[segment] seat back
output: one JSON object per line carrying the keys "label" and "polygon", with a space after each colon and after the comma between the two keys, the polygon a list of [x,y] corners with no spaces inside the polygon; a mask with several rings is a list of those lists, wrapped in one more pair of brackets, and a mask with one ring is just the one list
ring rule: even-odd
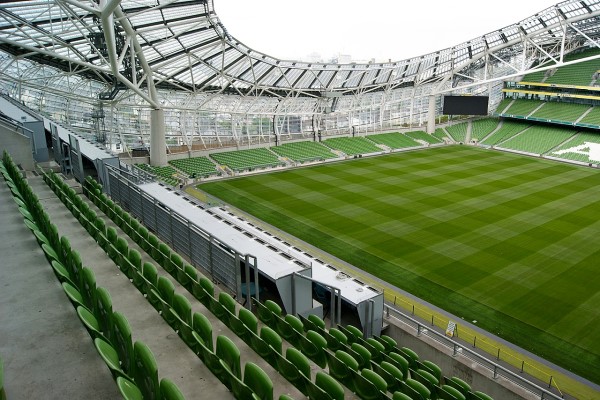
{"label": "seat back", "polygon": [[143,343],[137,340],[134,345],[134,370],[132,374],[135,383],[143,394],[144,400],[156,400],[160,399],[160,391],[158,377],[158,370],[155,358],[150,349]]}
{"label": "seat back", "polygon": [[257,365],[251,362],[247,362],[244,369],[244,382],[260,400],[273,400],[273,383],[267,374]]}
{"label": "seat back", "polygon": [[127,373],[132,373],[134,363],[133,360],[133,347],[130,324],[123,314],[117,312],[113,312],[112,317],[112,322],[113,330],[112,337],[113,345],[119,356],[123,370]]}
{"label": "seat back", "polygon": [[258,321],[256,317],[252,312],[245,308],[240,308],[239,312],[238,313],[238,318],[247,329],[256,334],[257,333],[258,325]]}
{"label": "seat back", "polygon": [[213,351],[213,345],[212,326],[210,321],[207,317],[202,314],[195,312],[192,317],[192,326],[193,330],[197,333],[203,342],[206,347],[211,351]]}
{"label": "seat back", "polygon": [[286,350],[285,358],[298,368],[298,370],[309,380],[311,379],[311,366],[310,362],[307,357],[303,354],[297,349],[289,346]]}
{"label": "seat back", "polygon": [[85,304],[88,308],[93,309],[95,305],[96,295],[96,280],[94,272],[90,269],[84,266],[81,271],[81,280],[80,291],[82,295]]}
{"label": "seat back", "polygon": [[233,341],[227,337],[223,335],[218,335],[216,341],[216,355],[224,362],[226,366],[229,370],[236,378],[241,379],[240,351]]}
{"label": "seat back", "polygon": [[163,300],[168,304],[172,304],[174,293],[174,285],[170,279],[164,276],[159,276],[157,282],[157,286],[158,292]]}
{"label": "seat back", "polygon": [[164,377],[160,382],[159,386],[160,390],[161,400],[184,400],[185,398],[175,383],[170,380]]}
{"label": "seat back", "polygon": [[192,317],[191,304],[188,299],[179,293],[175,293],[173,298],[172,307],[177,314],[178,317],[185,323],[190,326],[192,326]]}
{"label": "seat back", "polygon": [[112,307],[112,301],[108,290],[103,287],[97,287],[96,292],[96,304],[94,309],[95,315],[101,327],[102,331],[108,339],[111,339],[113,333],[112,320],[112,316],[113,312]]}
{"label": "seat back", "polygon": [[223,291],[219,293],[218,300],[220,304],[224,306],[225,309],[229,312],[234,315],[236,314],[236,302],[233,298],[229,293]]}
{"label": "seat back", "polygon": [[337,400],[344,400],[344,390],[342,386],[339,382],[329,375],[319,370],[316,375],[315,382],[316,386],[324,390],[332,399]]}

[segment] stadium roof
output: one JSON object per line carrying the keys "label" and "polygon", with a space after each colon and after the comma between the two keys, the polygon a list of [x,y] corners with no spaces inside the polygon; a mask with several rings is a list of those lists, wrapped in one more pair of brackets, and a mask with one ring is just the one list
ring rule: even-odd
{"label": "stadium roof", "polygon": [[515,54],[535,52],[559,60],[555,55],[598,39],[600,33],[599,26],[600,2],[590,0],[561,2],[517,23],[455,46],[425,55],[395,62],[370,64],[344,64],[310,63],[277,59],[248,47],[228,33],[216,14],[212,0],[100,0],[100,5],[94,1],[60,0],[12,1],[0,6],[0,49],[14,55],[57,67],[69,73],[77,73],[112,85],[116,76],[119,85],[125,85],[132,89],[144,87],[150,75],[157,86],[179,90],[281,96],[320,96],[324,92],[359,93],[441,81],[457,75],[469,76],[470,71],[488,62],[507,63]]}

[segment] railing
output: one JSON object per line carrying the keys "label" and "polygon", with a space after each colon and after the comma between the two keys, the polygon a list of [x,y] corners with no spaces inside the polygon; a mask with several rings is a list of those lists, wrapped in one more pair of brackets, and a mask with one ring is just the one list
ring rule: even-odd
{"label": "railing", "polygon": [[[395,318],[411,327],[415,329],[417,336],[425,335],[451,350],[454,357],[460,354],[468,358],[492,372],[494,379],[502,377],[533,394],[541,399],[563,399],[564,396],[556,384],[553,376],[548,375],[548,389],[547,389],[500,365],[489,358],[470,349],[471,341],[474,348],[479,348],[489,353],[489,350],[480,346],[484,343],[486,347],[494,346],[484,340],[473,335],[473,339],[462,344],[443,334],[431,329],[434,325],[445,329],[445,326],[436,325],[436,321],[441,323],[442,319],[425,311],[426,315],[420,315],[421,318],[432,322],[430,324],[421,322],[409,315],[389,305],[384,304],[384,312],[386,319]],[[412,304],[412,315],[419,316],[424,310]],[[521,360],[521,373],[525,373],[525,366],[534,367]],[[501,349],[497,348],[497,361],[501,361]],[[551,391],[552,385],[557,390],[558,394]],[[511,361],[504,358],[502,360],[514,365]],[[458,338],[458,329],[454,335]],[[443,321],[447,324],[447,320]],[[502,356],[507,357],[503,353]]]}

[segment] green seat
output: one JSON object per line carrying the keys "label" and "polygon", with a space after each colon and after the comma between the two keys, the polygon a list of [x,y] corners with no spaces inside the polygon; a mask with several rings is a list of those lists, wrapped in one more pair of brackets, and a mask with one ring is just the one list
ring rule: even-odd
{"label": "green seat", "polygon": [[193,266],[189,264],[185,264],[183,269],[177,271],[177,278],[178,282],[190,292],[194,291],[193,290],[193,284],[198,281],[198,274],[197,270]]}
{"label": "green seat", "polygon": [[[276,368],[279,373],[289,382],[297,388],[304,394],[306,395],[306,381],[310,379],[303,375],[295,364],[290,361],[282,356],[278,356],[276,360]],[[308,364],[309,363],[308,359],[300,353],[305,359]],[[291,346],[288,350],[293,349]],[[310,365],[309,367],[309,374],[310,372]]]}
{"label": "green seat", "polygon": [[112,307],[112,300],[108,291],[108,290],[102,287],[97,287],[96,292],[96,301],[94,309],[94,314],[99,323],[101,330],[108,339],[111,340],[113,332],[112,321],[112,316],[113,312]]}
{"label": "green seat", "polygon": [[214,285],[209,279],[205,277],[200,277],[198,284],[193,284],[192,292],[195,298],[199,300],[205,307],[210,308],[210,298],[214,298]]}
{"label": "green seat", "polygon": [[327,341],[327,345],[329,350],[334,351],[334,352],[341,349],[345,349],[348,342],[347,336],[340,330],[336,328],[332,327],[328,331],[324,331],[324,336]]}
{"label": "green seat", "polygon": [[[278,334],[274,330],[267,326],[263,326],[260,331],[260,336],[252,335],[250,345],[256,352],[272,366],[276,367],[277,355],[281,353],[281,339]],[[272,346],[279,346],[279,352]]]}
{"label": "green seat", "polygon": [[348,353],[342,350],[337,350],[335,353],[327,352],[329,373],[332,377],[339,381],[353,392],[355,391],[354,380],[354,374],[359,372],[358,362]]}
{"label": "green seat", "polygon": [[[298,318],[289,314],[282,318],[274,315],[275,320],[276,330],[282,338],[294,345],[300,342],[298,336],[300,333],[294,329],[288,321],[292,318]],[[302,326],[302,323],[299,319],[298,321]],[[303,332],[303,329],[299,332]]]}
{"label": "green seat", "polygon": [[457,389],[455,387],[448,385],[442,385],[442,387],[438,390],[438,394],[437,398],[443,400],[466,400],[466,396]]}
{"label": "green seat", "polygon": [[96,280],[94,272],[89,268],[83,267],[81,271],[81,282],[80,291],[82,295],[84,302],[87,307],[91,309],[95,306],[96,290]]}
{"label": "green seat", "polygon": [[380,335],[382,336],[375,336],[374,338],[384,345],[387,354],[388,353],[392,351],[397,347],[397,343],[394,339],[389,336],[385,335]]}
{"label": "green seat", "polygon": [[193,314],[192,321],[193,319],[192,326],[193,330],[201,341],[202,345],[206,347],[208,350],[213,351],[213,344],[212,325],[210,321],[207,317],[202,314],[196,312]]}
{"label": "green seat", "polygon": [[62,285],[64,291],[72,303],[74,307],[82,306],[85,307],[84,300],[81,294],[77,288],[67,282],[63,282]]}
{"label": "green seat", "polygon": [[383,358],[383,354],[386,354],[385,346],[374,338],[368,338],[363,345],[370,351],[372,360],[376,362],[380,362]]}
{"label": "green seat", "polygon": [[386,361],[382,361],[380,364],[374,363],[373,366],[373,370],[379,374],[386,382],[388,386],[388,391],[393,392],[400,389],[403,385],[404,376],[400,369],[394,365]]}
{"label": "green seat", "polygon": [[411,349],[407,347],[402,347],[398,350],[400,350],[402,355],[406,358],[409,363],[409,367],[415,370],[418,366],[419,357],[417,353]]}
{"label": "green seat", "polygon": [[117,249],[116,244],[118,237],[117,230],[113,227],[107,227],[106,232],[106,247],[104,249],[112,260],[116,263],[118,262],[118,256],[119,254]]}
{"label": "green seat", "polygon": [[332,377],[321,371],[316,372],[315,384],[308,384],[308,396],[310,399],[329,400],[329,399],[336,400],[344,400],[344,389],[340,383]]}
{"label": "green seat", "polygon": [[421,363],[421,368],[426,370],[431,373],[431,374],[437,378],[438,382],[441,382],[443,376],[442,375],[442,371],[440,367],[431,361],[426,360]]}
{"label": "green seat", "polygon": [[356,392],[361,399],[368,400],[377,400],[386,398],[384,394],[387,390],[387,382],[378,374],[372,370],[365,368],[363,368],[360,374],[354,374],[354,385]]}
{"label": "green seat", "polygon": [[160,388],[161,400],[185,400],[184,396],[179,389],[176,384],[167,378],[163,378],[160,382],[159,387]]}
{"label": "green seat", "polygon": [[[236,302],[230,294],[226,292],[220,292],[218,298],[218,302],[221,307],[216,307],[214,314],[227,325],[229,326],[229,321],[231,317],[235,317],[236,313]],[[210,306],[213,306],[212,301]],[[213,311],[212,307],[210,311]]]}
{"label": "green seat", "polygon": [[46,243],[42,243],[42,245],[41,246],[45,254],[45,255],[49,262],[56,261],[61,261],[59,256],[57,252],[55,251],[53,247]]}
{"label": "green seat", "polygon": [[158,370],[154,356],[149,348],[142,342],[136,341],[134,345],[134,369],[132,374],[135,383],[139,388],[143,395],[143,399],[159,399],[159,391]]}
{"label": "green seat", "polygon": [[313,361],[322,368],[325,368],[327,364],[327,357],[325,353],[325,349],[327,348],[327,341],[318,333],[310,329],[306,334],[307,335],[300,338],[300,349],[307,357]]}
{"label": "green seat", "polygon": [[432,374],[425,370],[421,369],[417,369],[414,373],[411,373],[411,377],[424,385],[430,392],[434,397],[437,396],[439,385],[438,387],[439,381]]}
{"label": "green seat", "polygon": [[101,327],[99,323],[92,313],[86,308],[82,306],[77,306],[77,313],[80,319],[89,332],[93,339],[99,338],[105,341],[108,341],[101,331]]}
{"label": "green seat", "polygon": [[275,326],[275,321],[273,316],[273,312],[265,305],[261,303],[254,298],[250,298],[253,304],[257,310],[258,317],[262,322],[268,326]]}
{"label": "green seat", "polygon": [[157,285],[155,289],[151,288],[148,294],[148,298],[150,302],[158,312],[167,313],[169,308],[172,303],[173,298],[174,294],[174,285],[171,280],[164,276],[160,276],[157,281]]}
{"label": "green seat", "polygon": [[244,382],[252,391],[257,400],[273,400],[273,383],[267,374],[257,365],[251,362],[247,362],[244,369]]}
{"label": "green seat", "polygon": [[75,286],[74,282],[71,279],[71,278],[70,274],[65,266],[61,263],[55,260],[53,261],[52,261],[51,265],[55,273],[55,274],[61,283],[66,282],[73,286]]}
{"label": "green seat", "polygon": [[111,344],[105,341],[100,338],[95,338],[94,343],[96,348],[101,357],[105,362],[112,374],[114,379],[116,379],[119,377],[124,377],[131,380],[123,370],[122,370],[119,358],[117,352]]}
{"label": "green seat", "polygon": [[425,400],[431,398],[431,393],[428,388],[421,383],[411,378],[406,378],[405,385],[402,391],[410,396],[414,398],[415,394],[421,398]]}
{"label": "green seat", "polygon": [[179,293],[175,293],[173,296],[172,304],[166,316],[163,314],[166,320],[173,329],[177,331],[180,336],[187,343],[193,340],[191,335],[192,325],[192,317],[191,304],[188,299]]}
{"label": "green seat", "polygon": [[149,240],[149,234],[148,229],[144,226],[140,225],[138,229],[138,241],[137,243],[145,252],[149,252],[151,249],[151,244]]}
{"label": "green seat", "polygon": [[122,368],[127,374],[132,375],[134,364],[134,353],[132,340],[131,329],[128,321],[123,314],[117,312],[113,312],[112,319],[113,332],[112,335],[112,344],[118,353]]}
{"label": "green seat", "polygon": [[224,382],[228,388],[231,388],[233,383],[231,380],[232,376],[238,379],[242,379],[241,373],[240,352],[237,346],[227,337],[223,335],[219,335],[216,340],[216,354],[220,361],[226,373],[227,377]]}
{"label": "green seat", "polygon": [[[346,328],[346,331],[350,333],[355,340],[363,339],[363,335],[362,331],[358,328],[352,325],[348,325],[344,328]],[[348,339],[349,339],[350,342],[350,336]]]}
{"label": "green seat", "polygon": [[492,400],[494,399],[490,396],[484,393],[479,391],[474,391],[476,392],[472,392],[472,397],[473,399],[482,400]]}
{"label": "green seat", "polygon": [[405,379],[409,376],[409,361],[405,357],[400,354],[395,352],[391,352],[386,356],[384,356],[385,361],[389,362],[398,368],[402,373]]}
{"label": "green seat", "polygon": [[158,273],[157,269],[155,265],[149,262],[145,262],[142,267],[142,273],[144,281],[142,292],[147,295],[151,289],[157,287],[158,277]]}
{"label": "green seat", "polygon": [[184,262],[181,256],[175,252],[171,252],[169,257],[170,261],[170,266],[168,270],[172,275],[177,276],[178,276],[178,273],[183,271],[184,269]]}
{"label": "green seat", "polygon": [[360,369],[365,368],[369,368],[371,363],[371,353],[367,348],[356,342],[351,344],[351,345],[348,351],[350,355],[354,357],[358,363]]}
{"label": "green seat", "polygon": [[392,400],[413,400],[410,396],[406,394],[399,391],[395,391],[393,395]]}
{"label": "green seat", "polygon": [[121,377],[117,377],[117,385],[122,396],[124,400],[144,400],[144,397],[142,393],[135,383],[128,379]]}
{"label": "green seat", "polygon": [[321,318],[314,314],[310,314],[307,318],[309,321],[313,323],[316,328],[317,329],[312,329],[316,331],[320,328],[322,330],[326,328],[326,326],[325,321]]}
{"label": "green seat", "polygon": [[457,377],[451,377],[450,379],[446,378],[445,380],[445,384],[450,386],[456,389],[465,396],[466,396],[471,392],[471,388],[470,385],[463,380]]}
{"label": "green seat", "polygon": [[238,317],[230,316],[229,322],[229,326],[234,333],[248,344],[250,344],[251,339],[251,335],[257,333],[257,320],[252,312],[245,308],[239,308]]}
{"label": "green seat", "polygon": [[130,248],[128,252],[128,259],[129,263],[128,264],[129,268],[127,268],[124,272],[128,278],[132,279],[136,271],[142,271],[142,258],[140,253],[137,249]]}
{"label": "green seat", "polygon": [[159,242],[158,247],[155,252],[153,250],[153,256],[156,255],[155,259],[161,267],[171,274],[175,269],[173,264],[171,261],[171,250],[168,245],[163,242]]}

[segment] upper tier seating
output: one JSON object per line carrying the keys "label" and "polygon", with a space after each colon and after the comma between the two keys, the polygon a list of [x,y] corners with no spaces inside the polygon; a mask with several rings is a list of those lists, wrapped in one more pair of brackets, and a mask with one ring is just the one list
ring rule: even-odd
{"label": "upper tier seating", "polygon": [[532,113],[536,108],[544,104],[544,101],[534,100],[519,99],[515,99],[509,108],[505,112],[504,110],[504,114],[525,117]]}
{"label": "upper tier seating", "polygon": [[587,124],[596,126],[600,126],[600,107],[596,106],[591,109],[578,123],[581,124]]}
{"label": "upper tier seating", "polygon": [[543,106],[535,111],[530,117],[541,118],[553,121],[575,122],[590,108],[588,105],[557,102],[546,102]]}
{"label": "upper tier seating", "polygon": [[525,131],[501,143],[499,147],[509,149],[536,154],[544,154],[568,139],[576,133],[574,130],[557,127],[543,126],[533,126]]}
{"label": "upper tier seating", "polygon": [[[600,69],[600,60],[592,60],[575,64],[563,66],[556,69],[553,74],[546,71],[532,73],[524,76],[522,82],[541,82],[551,84],[586,86],[590,86],[594,73]],[[600,52],[598,49],[590,49],[585,51],[569,54],[563,59],[567,62],[596,55]]]}
{"label": "upper tier seating", "polygon": [[152,174],[156,175],[157,179],[166,183],[172,186],[176,186],[179,184],[179,180],[177,178],[178,171],[171,166],[151,166],[147,164],[139,163],[141,164],[135,164],[135,166],[143,170]]}

